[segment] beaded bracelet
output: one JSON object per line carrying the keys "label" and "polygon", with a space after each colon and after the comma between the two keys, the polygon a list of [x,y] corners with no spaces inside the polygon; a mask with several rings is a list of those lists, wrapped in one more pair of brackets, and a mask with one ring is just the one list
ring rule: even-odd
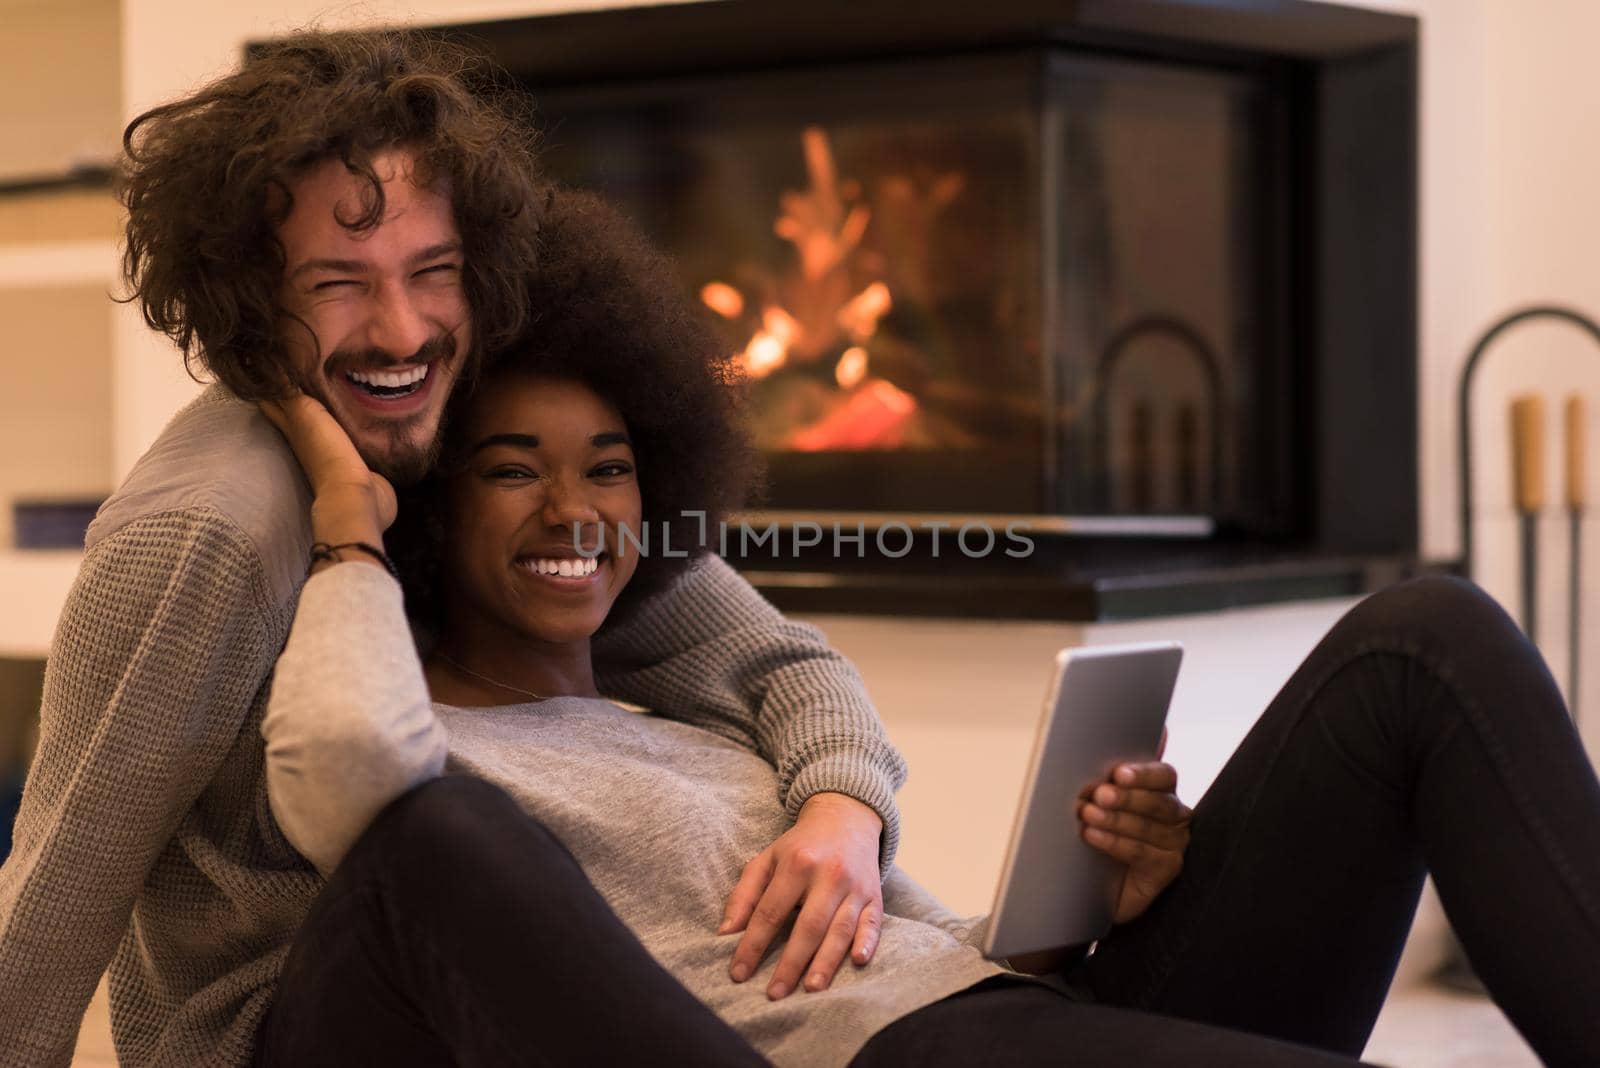
{"label": "beaded bracelet", "polygon": [[342,558],[338,555],[340,550],[351,549],[365,553],[377,560],[396,581],[400,580],[398,569],[389,556],[381,549],[368,543],[359,541],[334,545],[324,542],[316,542],[311,546],[310,555],[311,565],[327,560],[342,562]]}

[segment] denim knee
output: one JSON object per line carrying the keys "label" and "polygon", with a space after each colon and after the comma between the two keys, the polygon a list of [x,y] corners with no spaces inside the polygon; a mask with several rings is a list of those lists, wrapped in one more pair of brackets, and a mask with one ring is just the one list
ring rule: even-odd
{"label": "denim knee", "polygon": [[1453,576],[1426,576],[1383,589],[1352,609],[1329,636],[1343,655],[1362,652],[1398,654],[1450,692],[1452,707],[1472,707],[1489,720],[1523,721],[1530,716],[1566,720],[1566,706],[1542,656],[1503,607],[1477,585]]}
{"label": "denim knee", "polygon": [[1527,651],[1527,643],[1516,623],[1494,599],[1475,583],[1453,576],[1428,575],[1382,589],[1354,607],[1341,623],[1341,627],[1359,627],[1377,641],[1396,638],[1405,644],[1428,650],[1450,651],[1457,655],[1514,655]]}

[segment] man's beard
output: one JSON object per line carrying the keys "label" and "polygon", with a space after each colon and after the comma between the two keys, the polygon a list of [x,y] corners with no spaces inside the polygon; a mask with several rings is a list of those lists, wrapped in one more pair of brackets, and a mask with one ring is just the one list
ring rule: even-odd
{"label": "man's beard", "polygon": [[357,449],[366,464],[396,487],[410,486],[420,482],[433,469],[441,452],[446,416],[442,411],[439,424],[429,442],[419,445],[408,440],[405,424],[384,428],[389,440],[389,448],[379,455],[358,442]]}
{"label": "man's beard", "polygon": [[[397,487],[412,485],[420,481],[432,470],[440,455],[448,409],[447,403],[440,410],[439,422],[426,443],[418,444],[410,440],[411,420],[400,422],[385,421],[376,432],[386,440],[387,448],[375,449],[364,439],[372,435],[358,435],[340,419],[340,409],[331,401],[324,380],[336,380],[351,371],[381,370],[399,364],[431,363],[430,375],[448,375],[446,368],[455,355],[456,343],[453,334],[442,333],[430,339],[408,358],[399,361],[381,349],[336,349],[323,365],[323,374],[295,374],[300,390],[320,401],[350,437],[366,465]],[[434,382],[431,389],[444,388],[444,382]]]}

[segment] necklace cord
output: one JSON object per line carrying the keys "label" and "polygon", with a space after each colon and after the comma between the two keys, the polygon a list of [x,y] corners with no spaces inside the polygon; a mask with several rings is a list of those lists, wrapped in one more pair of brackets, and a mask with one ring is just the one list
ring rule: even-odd
{"label": "necklace cord", "polygon": [[474,670],[461,663],[439,649],[435,648],[432,653],[461,672],[478,680],[509,691],[523,695],[538,701],[546,700],[544,696],[533,691],[498,680]]}

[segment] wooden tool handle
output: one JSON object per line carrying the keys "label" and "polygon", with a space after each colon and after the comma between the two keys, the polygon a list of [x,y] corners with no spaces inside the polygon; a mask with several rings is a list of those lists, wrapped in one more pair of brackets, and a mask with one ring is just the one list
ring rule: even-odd
{"label": "wooden tool handle", "polygon": [[1525,515],[1539,513],[1545,506],[1544,406],[1542,397],[1535,395],[1523,395],[1512,399],[1511,407],[1514,498],[1517,510]]}
{"label": "wooden tool handle", "polygon": [[1571,512],[1582,512],[1586,504],[1585,469],[1584,458],[1586,435],[1586,407],[1583,397],[1578,394],[1569,394],[1565,404],[1566,482],[1566,505]]}

